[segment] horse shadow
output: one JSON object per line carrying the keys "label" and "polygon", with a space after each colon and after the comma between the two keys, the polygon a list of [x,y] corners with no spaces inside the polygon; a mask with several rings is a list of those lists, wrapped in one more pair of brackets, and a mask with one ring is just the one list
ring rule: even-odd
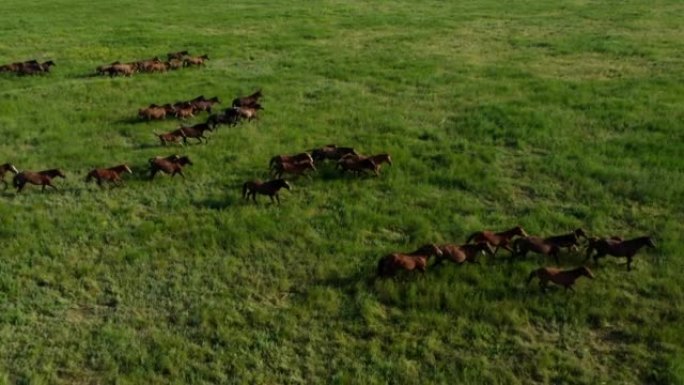
{"label": "horse shadow", "polygon": [[199,208],[204,208],[214,210],[223,210],[231,207],[236,205],[240,201],[237,197],[230,195],[223,198],[209,198],[193,202],[193,205]]}

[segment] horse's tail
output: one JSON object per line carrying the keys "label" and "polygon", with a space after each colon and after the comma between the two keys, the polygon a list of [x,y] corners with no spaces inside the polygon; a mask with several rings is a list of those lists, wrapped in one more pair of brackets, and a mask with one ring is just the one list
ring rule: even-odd
{"label": "horse's tail", "polygon": [[480,232],[475,232],[473,233],[467,238],[466,243],[470,243],[474,238],[480,234]]}
{"label": "horse's tail", "polygon": [[538,270],[533,270],[529,275],[526,281],[526,285],[529,285],[532,280],[538,275]]}

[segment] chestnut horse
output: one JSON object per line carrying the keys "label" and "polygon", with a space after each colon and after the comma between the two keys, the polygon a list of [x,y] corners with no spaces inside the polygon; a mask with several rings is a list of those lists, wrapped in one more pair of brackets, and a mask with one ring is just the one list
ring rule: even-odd
{"label": "chestnut horse", "polygon": [[273,203],[274,197],[280,205],[280,201],[278,193],[281,187],[291,191],[291,186],[285,179],[276,179],[266,182],[262,182],[259,180],[248,181],[243,184],[242,191],[242,195],[244,199],[248,200],[251,194],[254,203],[257,203],[256,198],[256,194],[268,195]]}
{"label": "chestnut horse", "polygon": [[540,280],[539,285],[543,293],[546,289],[549,281],[565,287],[566,291],[569,289],[574,292],[572,286],[579,277],[585,276],[593,280],[594,276],[590,269],[584,266],[569,270],[562,270],[550,267],[540,268],[531,272],[527,280],[528,285],[536,276]]}
{"label": "chestnut horse", "polygon": [[85,180],[86,183],[90,182],[93,179],[95,179],[98,186],[103,187],[103,182],[107,181],[117,186],[121,186],[123,183],[121,179],[121,174],[125,172],[132,174],[132,170],[125,164],[120,165],[108,168],[103,168],[95,169],[89,172]]}
{"label": "chestnut horse", "polygon": [[443,253],[435,244],[425,244],[415,251],[408,254],[394,253],[386,255],[379,260],[377,268],[377,276],[382,277],[389,277],[393,276],[401,270],[411,271],[413,270],[417,270],[424,274],[430,256],[442,257]]}
{"label": "chestnut horse", "polygon": [[494,232],[487,230],[480,231],[473,233],[467,238],[466,243],[473,241],[477,243],[486,242],[495,247],[494,254],[495,256],[500,247],[507,250],[513,254],[513,251],[509,245],[513,237],[518,236],[527,237],[528,235],[521,226],[513,227],[515,228],[500,232]]}
{"label": "chestnut horse", "polygon": [[269,168],[274,169],[277,164],[288,163],[292,163],[296,164],[301,163],[313,163],[313,159],[309,153],[304,152],[299,154],[291,155],[277,155],[271,158],[269,162]]}
{"label": "chestnut horse", "polygon": [[561,248],[563,247],[568,248],[568,251],[573,250],[571,249],[577,250],[579,243],[579,238],[583,237],[587,240],[587,236],[583,229],[579,228],[570,233],[554,236],[548,237],[543,240],[547,243],[553,244]]}
{"label": "chestnut horse", "polygon": [[598,265],[599,259],[609,255],[617,257],[627,257],[627,267],[628,271],[631,271],[631,264],[635,255],[642,247],[647,246],[655,249],[655,244],[650,236],[644,236],[628,240],[622,240],[618,237],[604,238],[594,238],[590,239],[585,261],[590,258],[595,249],[596,253],[593,257],[595,264]]}
{"label": "chestnut horse", "polygon": [[533,236],[528,236],[528,237],[516,239],[513,244],[513,248],[515,251],[514,257],[525,257],[528,252],[531,251],[540,254],[554,257],[556,264],[560,264],[558,256],[560,249],[557,245],[547,243],[541,238]]}
{"label": "chestnut horse", "polygon": [[273,169],[274,176],[277,178],[282,178],[283,174],[290,174],[299,176],[305,173],[305,171],[310,169],[315,172],[316,169],[313,162],[306,161],[308,162],[294,163],[276,163]]}
{"label": "chestnut horse", "polygon": [[379,166],[369,158],[363,157],[359,157],[353,154],[349,154],[344,156],[339,160],[337,162],[335,167],[340,169],[343,173],[346,171],[352,171],[358,176],[364,172],[368,170],[373,172],[375,176],[379,176]]}
{"label": "chestnut horse", "polygon": [[489,254],[490,256],[494,256],[494,251],[490,245],[486,242],[481,242],[476,244],[470,244],[460,245],[446,244],[438,246],[444,255],[438,257],[436,263],[432,266],[436,266],[440,264],[446,259],[458,264],[462,264],[467,262],[480,264],[477,260],[477,256],[481,253]]}
{"label": "chestnut horse", "polygon": [[51,169],[38,172],[24,171],[16,174],[13,179],[13,186],[17,189],[17,193],[21,192],[27,183],[35,185],[42,185],[42,191],[44,192],[47,186],[51,187],[56,190],[58,189],[51,182],[53,178],[57,177],[66,178],[65,174],[60,169]]}
{"label": "chestnut horse", "polygon": [[159,171],[161,171],[167,174],[171,174],[172,177],[179,173],[184,179],[184,175],[182,171],[183,166],[193,164],[190,159],[186,156],[171,155],[165,158],[157,157],[149,159],[150,169],[150,180],[152,180]]}
{"label": "chestnut horse", "polygon": [[5,175],[8,171],[13,173],[15,175],[19,173],[15,166],[9,163],[4,163],[6,164],[0,165],[0,180],[4,185],[4,189],[7,189],[8,185],[8,184],[4,179]]}

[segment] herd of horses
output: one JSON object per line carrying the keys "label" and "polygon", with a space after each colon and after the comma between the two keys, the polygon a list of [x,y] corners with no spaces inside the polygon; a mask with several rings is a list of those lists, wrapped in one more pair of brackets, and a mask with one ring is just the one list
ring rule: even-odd
{"label": "herd of horses", "polygon": [[167,60],[163,61],[158,57],[130,62],[124,63],[116,61],[109,64],[101,65],[96,68],[96,74],[100,75],[119,76],[131,76],[136,73],[146,73],[165,72],[171,70],[176,70],[187,67],[196,66],[204,66],[206,61],[209,59],[208,55],[193,56],[187,51],[179,51],[167,54]]}
{"label": "herd of horses", "polygon": [[[520,225],[511,229],[499,232],[486,230],[475,232],[469,236],[464,244],[427,244],[410,253],[392,253],[384,256],[379,260],[376,273],[378,277],[392,277],[403,271],[427,272],[429,258],[433,257],[437,260],[432,264],[433,268],[440,265],[445,260],[458,264],[468,263],[479,263],[477,259],[479,255],[484,254],[494,257],[501,248],[510,252],[510,260],[524,258],[528,252],[554,257],[556,264],[560,266],[559,253],[564,247],[570,251],[578,251],[582,246],[586,247],[584,263],[593,258],[594,265],[598,265],[600,259],[608,255],[626,258],[628,271],[630,271],[633,259],[638,251],[646,246],[655,248],[655,244],[650,236],[644,236],[626,240],[618,236],[602,237],[589,237],[583,229],[579,228],[569,233],[549,237],[529,236]],[[565,270],[554,267],[542,267],[531,272],[528,277],[527,284],[538,277],[541,290],[545,291],[549,281],[574,291],[572,287],[576,280],[582,276],[594,278],[592,271],[587,266],[581,266]]]}
{"label": "herd of horses", "polygon": [[[429,258],[435,257],[432,269],[447,260],[457,264],[478,263],[478,257],[483,254],[495,257],[501,248],[510,253],[510,260],[524,258],[529,252],[551,257],[559,266],[561,249],[576,251],[582,246],[586,248],[584,263],[593,257],[594,264],[607,255],[626,258],[628,272],[636,254],[643,246],[655,247],[653,240],[647,236],[626,240],[620,237],[589,237],[581,227],[569,233],[548,237],[530,236],[519,226],[505,231],[497,232],[485,230],[472,233],[463,244],[427,244],[410,253],[394,253],[383,256],[377,264],[377,277],[393,277],[403,271],[427,272]],[[350,172],[358,176],[369,175],[379,176],[383,164],[393,165],[389,154],[362,155],[353,148],[329,144],[296,154],[276,155],[269,160],[268,168],[272,179],[267,181],[251,180],[242,184],[242,198],[257,203],[256,195],[267,195],[273,203],[280,203],[279,190],[292,188],[284,176],[299,177],[317,171],[316,165],[331,162],[343,173]],[[177,129],[164,133],[155,133],[162,145],[181,141],[185,145],[189,139],[207,142],[206,131],[213,131],[221,125],[235,126],[242,121],[250,121],[258,118],[258,111],[263,109],[259,99],[263,96],[261,89],[247,96],[234,98],[230,107],[219,113],[213,114],[212,108],[221,102],[218,97],[206,98],[202,95],[191,100],[162,104],[152,104],[138,110],[138,117],[143,120],[161,120],[169,118],[187,119],[206,111],[209,115],[205,122],[189,126],[182,125]],[[128,76],[138,72],[159,72],[193,66],[203,66],[209,55],[191,56],[186,50],[167,54],[168,61],[162,61],[158,58],[127,63],[116,62],[97,67],[96,72],[101,75]],[[48,187],[56,190],[52,179],[67,177],[61,169],[50,169],[42,171],[20,171],[11,163],[0,164],[0,180],[7,190],[6,173],[14,174],[12,184],[18,194],[28,184],[42,186],[42,192]],[[543,267],[530,272],[527,283],[538,277],[543,292],[551,281],[573,291],[573,285],[580,276],[595,277],[586,265],[564,270],[553,267]],[[184,167],[193,164],[189,157],[175,154],[164,157],[158,156],[148,160],[149,180],[160,172],[173,176],[183,174]],[[95,181],[102,188],[106,182],[116,187],[123,185],[122,174],[134,172],[126,163],[107,168],[96,168],[87,173],[85,182]],[[22,75],[32,75],[50,72],[55,63],[51,60],[41,63],[36,60],[0,65],[0,72],[10,72]]]}

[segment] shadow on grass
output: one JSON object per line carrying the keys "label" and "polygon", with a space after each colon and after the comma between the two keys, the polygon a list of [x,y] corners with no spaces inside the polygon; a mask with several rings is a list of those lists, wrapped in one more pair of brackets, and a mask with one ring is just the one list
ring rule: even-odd
{"label": "shadow on grass", "polygon": [[214,210],[223,210],[240,204],[241,199],[236,196],[229,195],[223,198],[211,198],[205,199],[198,201],[193,202],[193,205],[200,208],[204,208]]}

